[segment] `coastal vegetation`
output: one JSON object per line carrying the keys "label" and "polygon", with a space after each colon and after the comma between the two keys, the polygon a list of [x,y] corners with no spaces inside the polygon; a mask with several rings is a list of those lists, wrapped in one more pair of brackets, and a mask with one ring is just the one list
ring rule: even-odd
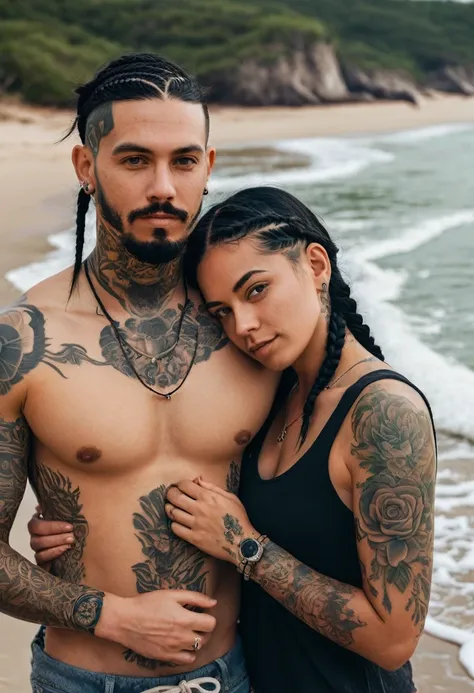
{"label": "coastal vegetation", "polygon": [[[398,0],[215,0],[181,0],[177,3],[159,0],[0,0],[0,94],[19,94],[25,101],[46,105],[69,106],[74,102],[74,87],[92,75],[99,66],[115,56],[128,51],[152,51],[178,61],[194,73],[208,89],[211,101],[242,103],[287,103],[292,104],[360,98],[396,98],[397,93],[430,88],[474,94],[474,5],[450,2]],[[304,67],[298,80],[306,86],[301,90],[289,83],[271,90],[269,84],[298,69]],[[330,70],[338,72],[342,83],[333,95],[318,86]],[[389,74],[397,76],[397,87],[386,86]],[[317,84],[310,76],[315,69],[320,71]],[[326,46],[326,52],[313,52],[316,45]],[[249,87],[244,83],[250,76],[254,83]]]}

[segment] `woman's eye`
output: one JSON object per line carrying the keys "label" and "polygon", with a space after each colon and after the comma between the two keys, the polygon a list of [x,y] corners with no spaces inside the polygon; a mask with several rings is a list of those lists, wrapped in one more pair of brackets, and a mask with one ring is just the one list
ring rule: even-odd
{"label": "woman's eye", "polygon": [[256,298],[262,295],[268,287],[268,284],[258,284],[253,287],[249,290],[247,298],[249,299],[254,298]]}

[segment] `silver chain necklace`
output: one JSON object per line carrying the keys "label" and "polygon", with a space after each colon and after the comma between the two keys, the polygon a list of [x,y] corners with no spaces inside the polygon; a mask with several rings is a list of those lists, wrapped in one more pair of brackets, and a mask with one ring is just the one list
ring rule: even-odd
{"label": "silver chain necklace", "polygon": [[[195,343],[194,352],[188,368],[180,384],[169,393],[163,393],[155,389],[147,384],[140,375],[134,365],[132,360],[128,354],[126,347],[130,350],[135,350],[122,337],[113,319],[107,311],[96,290],[90,276],[87,260],[85,260],[83,265],[87,282],[92,293],[100,309],[108,321],[110,325],[125,360],[131,369],[137,379],[143,386],[154,394],[167,400],[171,400],[171,397],[183,386],[189,375],[195,362],[199,344],[199,325],[196,326]],[[180,321],[178,337],[177,341],[179,341],[183,319],[191,304],[188,297],[187,288],[185,284],[185,292],[186,298]],[[153,364],[156,360],[151,359]],[[164,356],[160,354],[160,359]],[[175,348],[176,344],[171,347]]]}
{"label": "silver chain necklace", "polygon": [[[285,421],[284,425],[277,438],[277,443],[283,443],[286,437],[289,428],[295,424],[298,420],[302,418],[304,412],[302,412],[292,421],[288,424],[288,403],[287,405],[285,417]],[[328,390],[335,386],[335,384],[354,368],[359,365],[363,363],[371,361],[376,360],[376,358],[372,356],[363,359],[357,362],[347,369],[335,380],[331,384],[331,381],[323,390]],[[299,387],[297,382],[293,387],[288,396],[288,402],[291,397],[293,393]]]}

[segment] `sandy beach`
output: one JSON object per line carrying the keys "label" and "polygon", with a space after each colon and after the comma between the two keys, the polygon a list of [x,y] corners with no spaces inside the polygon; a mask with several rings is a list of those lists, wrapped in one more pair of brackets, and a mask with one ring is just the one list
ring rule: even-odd
{"label": "sandy beach", "polygon": [[[0,167],[3,219],[0,229],[2,248],[0,256],[0,305],[6,305],[19,294],[3,277],[7,271],[39,259],[50,249],[46,236],[74,225],[77,184],[70,159],[74,139],[58,142],[71,123],[72,113],[27,108],[13,103],[0,103]],[[437,96],[423,101],[419,109],[405,103],[384,103],[321,107],[256,109],[229,108],[212,110],[211,141],[220,148],[259,141],[270,142],[277,139],[396,131],[440,124],[474,122],[474,98]],[[420,693],[467,693],[474,690],[474,681],[467,676],[457,660],[457,648],[425,635],[413,660]],[[29,643],[36,627],[0,615],[0,693],[26,693],[29,689]],[[29,490],[20,509],[12,534],[12,545],[30,558],[26,524],[33,511],[34,499]]]}

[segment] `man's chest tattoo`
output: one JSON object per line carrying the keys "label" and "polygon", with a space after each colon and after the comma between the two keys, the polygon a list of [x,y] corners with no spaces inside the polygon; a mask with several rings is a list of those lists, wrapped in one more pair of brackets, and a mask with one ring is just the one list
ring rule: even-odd
{"label": "man's chest tattoo", "polygon": [[63,343],[57,351],[52,349],[46,333],[46,321],[42,312],[34,306],[27,303],[21,303],[0,316],[0,395],[6,394],[31,371],[41,363],[49,366],[65,379],[63,366],[89,364],[100,367],[111,367],[129,377],[136,378],[134,369],[145,383],[151,386],[165,388],[178,384],[184,377],[193,359],[196,364],[208,360],[213,352],[223,348],[228,342],[219,325],[207,312],[203,306],[196,307],[192,301],[181,323],[181,305],[174,309],[166,309],[160,315],[147,318],[130,318],[122,324],[114,323],[123,342],[121,347],[110,324],[102,328],[99,338],[102,359],[92,358],[84,346],[73,342]]}

